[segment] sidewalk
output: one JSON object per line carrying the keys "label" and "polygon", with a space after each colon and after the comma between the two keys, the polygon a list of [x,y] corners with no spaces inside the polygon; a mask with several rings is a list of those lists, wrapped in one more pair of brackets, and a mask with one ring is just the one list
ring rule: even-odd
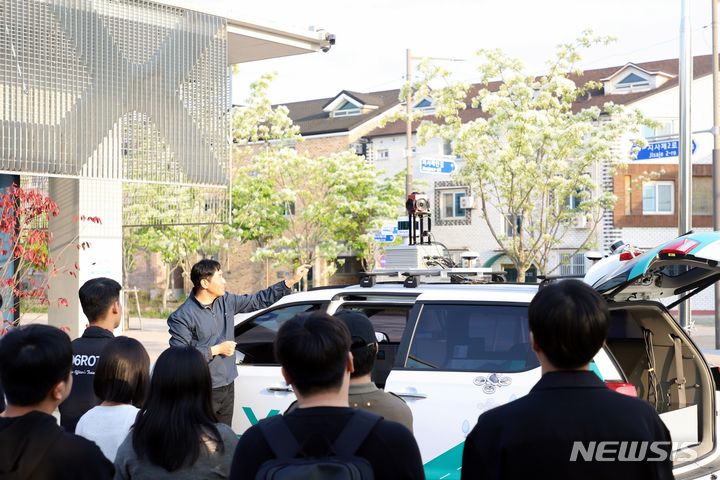
{"label": "sidewalk", "polygon": [[[129,337],[134,338],[141,342],[148,352],[151,363],[155,362],[162,351],[168,347],[170,336],[165,318],[158,319],[152,318],[142,318],[142,329],[140,329],[140,320],[136,317],[130,317],[129,325],[130,329],[124,330],[121,334]],[[47,314],[42,314],[28,313],[23,319],[22,324],[39,323],[47,324]]]}

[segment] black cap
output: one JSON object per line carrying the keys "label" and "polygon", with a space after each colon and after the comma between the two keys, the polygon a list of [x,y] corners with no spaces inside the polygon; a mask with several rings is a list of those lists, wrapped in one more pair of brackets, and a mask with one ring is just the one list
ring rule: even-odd
{"label": "black cap", "polygon": [[356,338],[359,339],[366,344],[375,343],[377,342],[373,325],[365,314],[357,311],[342,310],[334,315],[337,318],[341,320],[345,323],[349,330],[354,344]]}

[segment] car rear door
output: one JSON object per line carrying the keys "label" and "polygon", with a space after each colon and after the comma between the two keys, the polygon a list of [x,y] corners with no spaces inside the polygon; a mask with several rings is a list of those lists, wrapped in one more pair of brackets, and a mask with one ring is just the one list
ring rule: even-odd
{"label": "car rear door", "polygon": [[[639,397],[653,404],[670,431],[673,441],[675,473],[678,478],[694,478],[699,471],[696,459],[703,459],[703,463],[715,463],[718,455],[715,438],[718,427],[718,410],[714,384],[710,370],[701,353],[687,334],[667,311],[691,296],[712,285],[720,279],[720,232],[703,232],[684,235],[637,256],[633,253],[608,257],[589,271],[585,280],[607,298],[611,308],[612,320],[607,344],[630,381],[637,387]],[[660,299],[668,304],[666,309]]]}

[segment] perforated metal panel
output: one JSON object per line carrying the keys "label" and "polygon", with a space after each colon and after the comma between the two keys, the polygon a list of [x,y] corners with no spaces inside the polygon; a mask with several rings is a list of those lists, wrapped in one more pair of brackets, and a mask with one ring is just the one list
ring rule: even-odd
{"label": "perforated metal panel", "polygon": [[[229,123],[230,92],[225,19],[141,0],[0,0],[0,172],[124,181],[141,184],[164,184],[193,189],[200,205],[207,215],[178,211],[174,223],[198,222],[226,220],[228,202]],[[148,192],[140,186],[126,185],[126,202],[133,204]],[[144,218],[126,219],[129,224],[146,223]],[[206,205],[219,206],[220,211],[205,209]]]}

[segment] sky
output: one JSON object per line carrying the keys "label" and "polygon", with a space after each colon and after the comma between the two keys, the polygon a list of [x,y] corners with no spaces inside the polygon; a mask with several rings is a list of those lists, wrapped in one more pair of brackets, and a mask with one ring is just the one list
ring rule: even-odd
{"label": "sky", "polygon": [[[336,35],[337,43],[328,51],[241,64],[233,84],[233,103],[240,104],[247,98],[249,84],[265,72],[275,71],[278,75],[270,90],[270,97],[274,104],[336,96],[342,89],[367,92],[399,88],[404,81],[406,49],[410,48],[414,57],[456,58],[464,61],[441,61],[444,67],[453,71],[457,79],[469,82],[475,81],[475,51],[479,48],[499,48],[524,62],[529,73],[541,73],[546,60],[551,58],[558,43],[572,41],[587,27],[599,34],[615,36],[618,40],[608,47],[596,47],[584,53],[583,68],[598,68],[636,62],[679,57],[681,0],[521,0],[366,0],[362,2],[315,0],[266,0],[259,2],[241,2],[225,0],[202,0],[225,8],[232,17],[255,19],[299,29],[323,29]],[[692,49],[694,55],[711,54],[711,0],[687,0],[691,3]]]}

